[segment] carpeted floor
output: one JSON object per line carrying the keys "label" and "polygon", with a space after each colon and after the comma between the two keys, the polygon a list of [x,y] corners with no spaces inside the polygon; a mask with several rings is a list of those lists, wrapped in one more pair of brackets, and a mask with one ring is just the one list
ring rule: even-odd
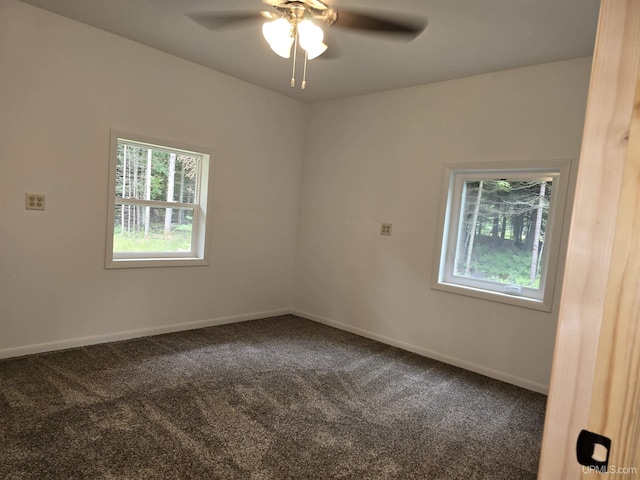
{"label": "carpeted floor", "polygon": [[285,316],[0,361],[0,479],[280,479],[399,479],[512,480],[536,478],[546,397],[379,343],[293,316]]}

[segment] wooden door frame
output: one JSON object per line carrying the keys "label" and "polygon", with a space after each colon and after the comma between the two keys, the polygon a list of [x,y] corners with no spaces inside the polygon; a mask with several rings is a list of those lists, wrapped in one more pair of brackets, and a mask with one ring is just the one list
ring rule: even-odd
{"label": "wooden door frame", "polygon": [[[618,281],[624,274],[624,266],[615,260],[615,252],[633,236],[640,237],[640,225],[634,222],[631,228],[624,228],[628,218],[618,215],[625,167],[629,168],[628,145],[640,60],[640,0],[602,0],[587,109],[568,249],[541,455],[538,480],[569,480],[601,477],[598,473],[584,471],[576,460],[576,442],[580,430],[603,424],[593,419],[608,415],[601,409],[611,407],[618,397],[610,395],[614,386],[604,381],[611,365],[612,341],[616,335],[628,335],[630,330],[637,331],[638,291],[622,292],[622,282]],[[624,438],[612,438],[612,452],[628,451]],[[614,307],[622,295],[626,295],[627,313]],[[637,188],[638,180],[626,181],[626,190]],[[634,194],[632,213],[640,209]],[[640,433],[626,431],[626,441]],[[626,333],[617,330],[622,324],[626,325]],[[637,394],[638,378],[631,389]],[[637,478],[629,476],[615,476],[615,478]]]}

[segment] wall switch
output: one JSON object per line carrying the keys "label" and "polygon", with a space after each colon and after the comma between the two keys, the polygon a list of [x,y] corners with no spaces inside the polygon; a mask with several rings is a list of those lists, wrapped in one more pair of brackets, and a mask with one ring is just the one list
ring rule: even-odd
{"label": "wall switch", "polygon": [[383,223],[381,224],[380,235],[391,236],[392,224],[388,223]]}
{"label": "wall switch", "polygon": [[43,194],[27,193],[25,197],[25,208],[29,210],[45,210],[45,195]]}

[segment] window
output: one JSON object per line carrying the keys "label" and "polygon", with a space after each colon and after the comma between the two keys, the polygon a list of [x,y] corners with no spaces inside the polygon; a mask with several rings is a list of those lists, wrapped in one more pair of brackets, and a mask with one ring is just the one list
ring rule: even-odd
{"label": "window", "polygon": [[525,168],[520,164],[468,164],[447,166],[445,170],[442,220],[439,232],[441,240],[437,254],[433,288],[456,293],[547,311],[551,310],[570,166],[570,161],[530,161]]}
{"label": "window", "polygon": [[112,130],[111,138],[110,179],[106,263],[106,268],[206,265],[206,234],[210,170],[210,155],[206,149]]}

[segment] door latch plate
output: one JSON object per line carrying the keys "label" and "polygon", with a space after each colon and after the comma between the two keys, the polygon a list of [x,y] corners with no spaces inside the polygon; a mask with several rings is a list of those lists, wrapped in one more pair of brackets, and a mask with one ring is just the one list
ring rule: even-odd
{"label": "door latch plate", "polygon": [[607,471],[608,466],[611,443],[610,439],[601,435],[590,432],[586,430],[582,430],[579,435],[576,447],[577,460],[581,465],[589,467],[602,472]]}

